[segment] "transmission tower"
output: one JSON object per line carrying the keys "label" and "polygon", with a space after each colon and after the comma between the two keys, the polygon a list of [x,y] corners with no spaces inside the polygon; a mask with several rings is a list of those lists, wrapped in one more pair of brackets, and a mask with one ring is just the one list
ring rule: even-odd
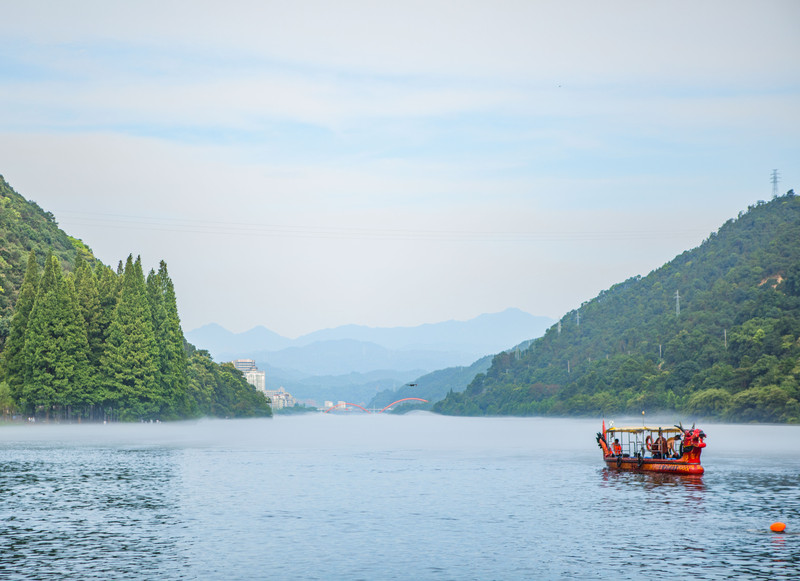
{"label": "transmission tower", "polygon": [[771,174],[772,192],[773,198],[778,197],[778,185],[780,177],[777,169],[773,169]]}
{"label": "transmission tower", "polygon": [[679,292],[677,289],[675,294],[676,306],[676,316],[680,316],[680,297]]}

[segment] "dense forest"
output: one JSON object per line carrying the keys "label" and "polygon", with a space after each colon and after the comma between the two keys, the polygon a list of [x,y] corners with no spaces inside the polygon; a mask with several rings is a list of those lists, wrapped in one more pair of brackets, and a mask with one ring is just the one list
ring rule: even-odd
{"label": "dense forest", "polygon": [[60,231],[53,215],[17,194],[0,175],[0,375],[0,404],[5,418],[19,413],[25,417],[72,421],[89,420],[134,421],[182,419],[203,416],[228,417],[271,416],[269,400],[244,380],[243,375],[229,364],[215,364],[208,353],[186,343],[180,324],[174,287],[163,261],[145,277],[141,261],[130,256],[114,270],[98,261],[86,245]]}
{"label": "dense forest", "polygon": [[792,192],[753,206],[725,224],[698,247],[682,254],[645,277],[635,277],[616,285],[567,314],[541,337],[518,349],[497,354],[487,372],[476,376],[463,393],[451,392],[433,408],[440,413],[463,415],[505,414],[512,415],[603,415],[666,411],[692,416],[742,422],[800,422],[800,199]]}

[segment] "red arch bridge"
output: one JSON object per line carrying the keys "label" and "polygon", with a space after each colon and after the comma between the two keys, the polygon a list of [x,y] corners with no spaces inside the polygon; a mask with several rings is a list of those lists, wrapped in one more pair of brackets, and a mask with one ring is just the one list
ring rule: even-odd
{"label": "red arch bridge", "polygon": [[403,398],[392,403],[379,410],[375,409],[368,409],[358,404],[346,402],[342,402],[327,409],[326,409],[324,413],[328,413],[337,409],[350,409],[354,408],[362,411],[366,413],[382,413],[387,410],[400,403],[408,401],[414,401],[426,403],[430,403],[426,400],[421,398],[410,397],[408,398]]}

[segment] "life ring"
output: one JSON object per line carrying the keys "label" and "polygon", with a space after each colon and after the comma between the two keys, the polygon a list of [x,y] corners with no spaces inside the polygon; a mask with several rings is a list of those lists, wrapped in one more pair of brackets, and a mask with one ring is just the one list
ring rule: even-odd
{"label": "life ring", "polygon": [[622,464],[622,458],[620,454],[619,456],[617,456],[616,462],[617,468],[620,468]]}
{"label": "life ring", "polygon": [[641,453],[638,453],[637,456],[637,464],[638,468],[641,468],[643,464],[643,458]]}
{"label": "life ring", "polygon": [[651,435],[648,435],[645,441],[646,447],[648,451],[652,451],[652,446],[653,442],[652,437]]}

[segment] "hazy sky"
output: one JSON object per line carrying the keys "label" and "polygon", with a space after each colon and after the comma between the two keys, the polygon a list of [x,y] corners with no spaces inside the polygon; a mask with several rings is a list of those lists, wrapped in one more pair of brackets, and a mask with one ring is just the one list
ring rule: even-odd
{"label": "hazy sky", "polygon": [[556,318],[615,283],[657,268],[760,199],[771,198],[770,170],[780,170],[780,192],[800,186],[800,1],[611,2],[411,1],[70,1],[0,0],[0,172],[18,192],[52,212],[66,232],[85,241],[107,265],[140,253],[147,270],[165,259],[176,286],[185,331],[213,321],[237,332],[262,324],[288,337],[347,323],[377,326],[411,326],[515,308]]}

